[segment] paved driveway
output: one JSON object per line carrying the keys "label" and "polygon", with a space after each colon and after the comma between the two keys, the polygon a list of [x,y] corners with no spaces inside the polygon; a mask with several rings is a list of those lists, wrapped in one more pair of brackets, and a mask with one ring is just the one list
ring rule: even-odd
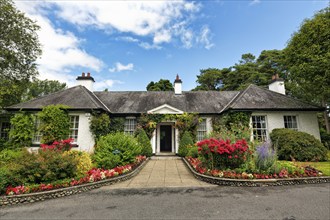
{"label": "paved driveway", "polygon": [[43,202],[0,208],[0,220],[11,219],[264,219],[279,219],[283,220],[308,219],[322,219],[326,220],[330,219],[330,184],[317,184],[315,185],[285,186],[279,187],[196,187],[178,187],[157,188],[113,189],[100,188],[88,192],[52,200],[47,200]]}
{"label": "paved driveway", "polygon": [[170,159],[166,159],[150,160],[137,176],[129,180],[119,183],[108,186],[102,187],[106,189],[125,188],[142,188],[165,187],[208,187],[215,186],[196,179],[191,173],[180,158],[177,159],[174,157]]}

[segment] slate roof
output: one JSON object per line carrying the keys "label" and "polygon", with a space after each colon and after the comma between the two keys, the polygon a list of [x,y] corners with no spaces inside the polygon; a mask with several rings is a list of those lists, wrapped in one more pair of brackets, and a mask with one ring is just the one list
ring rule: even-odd
{"label": "slate roof", "polygon": [[183,92],[182,95],[177,95],[173,92],[149,91],[139,91],[137,92],[132,91],[128,92],[94,92],[97,97],[109,108],[111,113],[145,113],[150,110],[165,104],[169,105],[185,112],[212,113],[218,113],[240,92],[236,91],[225,91],[221,92],[213,91]]}
{"label": "slate roof", "polygon": [[83,110],[90,109],[99,110],[103,110],[107,111],[107,107],[102,104],[94,94],[84,87],[85,86],[78,86],[72,87],[65,90],[61,91],[48,95],[38,98],[26,102],[20,103],[6,108],[4,109],[11,110],[18,110],[22,109],[31,110],[40,110],[45,106],[53,104],[54,105],[59,104],[68,105],[71,109],[76,110]]}
{"label": "slate roof", "polygon": [[250,85],[237,96],[228,107],[228,109],[241,110],[289,110],[293,111],[294,110],[299,111],[303,110],[304,111],[317,111],[322,110],[322,108],[307,103],[279,93],[253,85]]}
{"label": "slate roof", "polygon": [[184,92],[180,95],[176,95],[173,91],[166,92],[156,91],[138,91],[116,92],[91,92],[82,86],[77,86],[39,98],[5,108],[10,111],[23,109],[28,110],[39,110],[43,107],[52,104],[62,104],[70,106],[74,110],[103,110],[115,114],[135,114],[146,113],[150,110],[166,104],[185,112],[194,112],[202,114],[217,114],[229,110],[239,110],[256,111],[260,110],[275,111],[283,110],[290,111],[319,111],[324,109],[304,102],[251,84],[249,87],[242,91],[198,91]]}

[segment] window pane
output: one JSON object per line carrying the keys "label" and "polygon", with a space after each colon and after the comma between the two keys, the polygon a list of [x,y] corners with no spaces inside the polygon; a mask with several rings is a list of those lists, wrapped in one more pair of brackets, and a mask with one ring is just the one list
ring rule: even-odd
{"label": "window pane", "polygon": [[136,119],[126,119],[124,127],[124,133],[129,135],[133,135],[135,131],[136,127]]}
{"label": "window pane", "polygon": [[252,116],[253,134],[253,138],[257,140],[263,141],[267,140],[267,129],[266,116]]}
{"label": "window pane", "polygon": [[298,130],[298,127],[297,120],[296,116],[284,116],[284,127],[289,129]]}

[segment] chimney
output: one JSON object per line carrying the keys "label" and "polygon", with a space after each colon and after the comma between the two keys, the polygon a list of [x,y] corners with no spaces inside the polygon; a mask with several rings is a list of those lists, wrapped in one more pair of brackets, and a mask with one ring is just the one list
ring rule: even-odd
{"label": "chimney", "polygon": [[93,77],[90,76],[92,75],[88,72],[86,77],[84,71],[80,77],[79,75],[76,79],[77,81],[77,85],[79,85],[83,86],[89,90],[89,91],[93,91],[93,85],[95,81]]}
{"label": "chimney", "polygon": [[174,91],[176,95],[181,95],[182,93],[182,81],[179,76],[178,73],[174,82]]}
{"label": "chimney", "polygon": [[278,74],[276,74],[272,76],[272,81],[269,85],[269,90],[285,95],[286,91],[285,93],[285,86],[284,81],[281,77],[280,79]]}

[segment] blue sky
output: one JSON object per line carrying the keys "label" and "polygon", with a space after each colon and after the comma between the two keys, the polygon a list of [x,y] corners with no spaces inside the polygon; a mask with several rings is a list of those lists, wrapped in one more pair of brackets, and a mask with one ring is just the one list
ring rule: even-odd
{"label": "blue sky", "polygon": [[162,78],[173,81],[178,73],[183,81],[183,90],[190,90],[196,86],[196,77],[200,69],[229,67],[238,62],[242,54],[251,53],[258,56],[262,50],[283,49],[293,33],[298,30],[304,19],[312,17],[314,13],[328,6],[328,1],[316,1],[312,0],[298,1],[271,1],[261,0],[231,1],[227,0],[209,1],[90,1],[39,1],[22,1],[15,0],[16,6],[28,16],[37,22],[41,28],[38,34],[43,47],[43,56],[37,61],[41,79],[54,79],[65,82],[70,86],[75,86],[75,78],[83,72],[90,72],[95,79],[95,90],[103,90],[107,87],[110,91],[139,90],[145,90],[147,84],[151,81],[157,81]]}

